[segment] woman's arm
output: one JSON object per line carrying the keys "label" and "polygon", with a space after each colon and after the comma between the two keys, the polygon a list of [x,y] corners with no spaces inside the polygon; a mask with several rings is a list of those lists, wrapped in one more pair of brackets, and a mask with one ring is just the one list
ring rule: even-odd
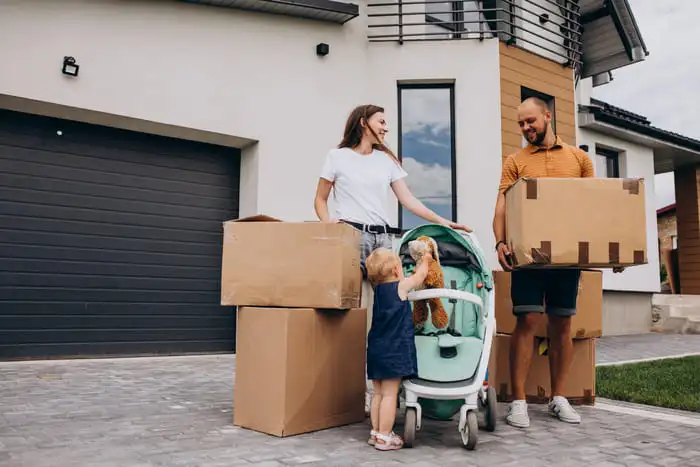
{"label": "woman's arm", "polygon": [[323,178],[320,178],[318,183],[316,195],[314,201],[314,206],[316,214],[321,222],[338,222],[334,219],[331,219],[328,212],[328,203],[327,203],[333,183]]}
{"label": "woman's arm", "polygon": [[415,215],[429,222],[451,227],[451,228],[471,232],[472,230],[465,226],[448,220],[440,216],[428,208],[410,192],[410,190],[406,184],[404,179],[400,179],[393,182],[391,186],[399,202],[411,212]]}

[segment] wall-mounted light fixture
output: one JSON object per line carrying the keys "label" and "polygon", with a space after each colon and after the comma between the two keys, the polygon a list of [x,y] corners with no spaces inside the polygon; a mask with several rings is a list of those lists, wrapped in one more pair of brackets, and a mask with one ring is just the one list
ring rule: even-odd
{"label": "wall-mounted light fixture", "polygon": [[76,62],[75,58],[71,56],[65,56],[63,60],[62,73],[71,76],[78,76],[79,70],[79,66]]}
{"label": "wall-mounted light fixture", "polygon": [[318,56],[324,56],[328,55],[329,51],[329,45],[325,43],[318,43],[316,47],[316,52]]}
{"label": "wall-mounted light fixture", "polygon": [[548,13],[544,13],[540,15],[539,16],[539,20],[540,24],[546,24],[549,20],[549,15]]}

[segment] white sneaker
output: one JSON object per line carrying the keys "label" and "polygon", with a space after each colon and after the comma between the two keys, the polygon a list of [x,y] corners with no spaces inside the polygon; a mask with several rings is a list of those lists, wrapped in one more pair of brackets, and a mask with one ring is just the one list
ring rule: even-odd
{"label": "white sneaker", "polygon": [[506,417],[506,421],[508,424],[517,428],[528,428],[530,424],[530,419],[527,410],[527,404],[525,400],[514,400],[510,405]]}
{"label": "white sneaker", "polygon": [[555,396],[548,405],[550,414],[560,420],[568,423],[577,424],[581,422],[581,417],[571,406],[568,400],[561,396]]}

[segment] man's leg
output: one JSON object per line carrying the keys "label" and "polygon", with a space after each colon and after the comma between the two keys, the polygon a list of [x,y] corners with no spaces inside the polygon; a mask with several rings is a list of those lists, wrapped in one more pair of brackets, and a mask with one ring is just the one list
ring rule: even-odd
{"label": "man's leg", "polygon": [[521,428],[527,428],[530,422],[527,410],[525,383],[529,372],[534,346],[534,335],[538,320],[542,319],[544,290],[540,271],[514,271],[511,275],[511,296],[513,304],[513,312],[517,318],[517,323],[511,338],[510,356],[511,382],[514,399],[510,406],[506,420],[510,425]]}
{"label": "man's leg", "polygon": [[575,315],[579,284],[580,270],[571,270],[549,271],[550,275],[546,290],[547,312],[549,320],[548,332],[550,349],[549,354],[549,361],[551,381],[552,400],[549,405],[550,412],[561,420],[571,423],[580,423],[580,416],[571,406],[564,396],[564,388],[569,371],[573,352],[573,343],[571,335],[571,318]]}

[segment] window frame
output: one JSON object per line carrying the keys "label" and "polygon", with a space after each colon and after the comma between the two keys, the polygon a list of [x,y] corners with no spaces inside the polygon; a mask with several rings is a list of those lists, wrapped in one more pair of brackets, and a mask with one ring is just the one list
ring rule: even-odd
{"label": "window frame", "polygon": [[[456,122],[455,87],[454,82],[446,83],[407,83],[397,82],[397,104],[398,116],[397,120],[398,128],[398,157],[403,165],[403,151],[402,90],[430,89],[449,89],[450,113],[450,135],[451,153],[450,157],[451,173],[451,216],[450,221],[457,222],[457,175]],[[404,231],[403,207],[399,201],[398,206],[398,228]]]}
{"label": "window frame", "polygon": [[[606,158],[606,166],[605,164],[606,172],[606,178],[620,178],[620,167],[619,158],[621,152],[616,150],[612,149],[596,144],[595,147],[595,152],[596,156],[601,156]],[[613,175],[609,175],[609,165],[612,160]]]}

